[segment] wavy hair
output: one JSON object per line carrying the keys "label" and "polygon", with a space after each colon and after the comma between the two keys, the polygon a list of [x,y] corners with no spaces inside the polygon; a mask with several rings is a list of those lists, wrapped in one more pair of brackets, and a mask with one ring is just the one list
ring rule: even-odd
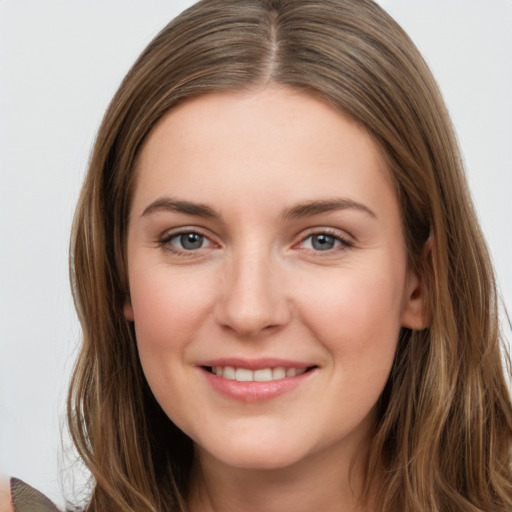
{"label": "wavy hair", "polygon": [[511,468],[512,410],[502,363],[496,287],[490,260],[472,204],[455,135],[437,85],[416,47],[396,22],[371,0],[203,0],[181,14],[156,36],[129,71],[108,108],[99,131],[75,215],[71,244],[70,271],[75,304],[84,334],[68,397],[68,419],[73,439],[94,480],[88,511],[166,512],[183,510],[193,449],[190,439],[173,425],[155,401],[140,367],[132,324],[126,320],[122,311],[127,291],[125,243],[137,158],[145,139],[165,113],[188,98],[216,91],[254,89],[271,83],[282,84],[319,97],[335,109],[359,121],[383,150],[397,190],[410,264],[422,277],[428,299],[429,328],[418,332],[403,330],[389,380],[377,405],[377,420],[366,467],[363,503],[379,474],[379,503],[382,511],[464,512],[512,510],[512,477]]}

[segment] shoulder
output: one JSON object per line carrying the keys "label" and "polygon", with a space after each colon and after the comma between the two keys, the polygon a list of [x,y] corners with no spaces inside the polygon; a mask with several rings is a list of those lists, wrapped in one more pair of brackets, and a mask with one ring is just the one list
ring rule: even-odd
{"label": "shoulder", "polygon": [[[11,500],[9,505],[11,508],[7,508],[5,512],[60,512],[58,508],[45,496],[40,492],[22,481],[13,477],[10,481]],[[3,508],[0,512],[4,512]]]}

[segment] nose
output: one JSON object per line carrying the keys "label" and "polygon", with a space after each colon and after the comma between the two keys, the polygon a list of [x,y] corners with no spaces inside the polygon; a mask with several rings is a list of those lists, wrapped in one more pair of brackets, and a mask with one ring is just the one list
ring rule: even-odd
{"label": "nose", "polygon": [[252,337],[277,330],[287,324],[291,317],[290,305],[285,290],[283,273],[278,262],[264,251],[253,250],[233,256],[225,268],[221,297],[217,304],[216,318],[218,323],[223,327],[231,330],[243,337]]}

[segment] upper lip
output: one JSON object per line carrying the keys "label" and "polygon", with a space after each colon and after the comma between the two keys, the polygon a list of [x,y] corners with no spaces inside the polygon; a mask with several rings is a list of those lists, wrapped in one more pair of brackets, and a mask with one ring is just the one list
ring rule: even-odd
{"label": "upper lip", "polygon": [[205,367],[224,367],[229,366],[237,368],[243,368],[253,370],[282,367],[285,368],[292,368],[301,369],[316,366],[315,364],[285,359],[275,358],[260,358],[256,359],[234,358],[218,358],[201,361],[196,363],[196,366]]}

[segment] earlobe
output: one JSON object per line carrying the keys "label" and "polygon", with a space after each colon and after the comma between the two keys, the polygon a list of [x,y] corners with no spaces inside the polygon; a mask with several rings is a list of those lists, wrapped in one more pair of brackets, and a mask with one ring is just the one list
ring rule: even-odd
{"label": "earlobe", "polygon": [[131,303],[131,299],[129,295],[127,295],[125,299],[123,310],[126,320],[133,322],[134,320],[134,315],[133,308]]}
{"label": "earlobe", "polygon": [[[427,310],[427,294],[428,292],[424,276],[420,276],[417,271],[409,270],[405,288],[404,302],[402,316],[402,326],[414,330],[421,330],[427,328],[429,324],[429,316]],[[422,257],[423,261],[423,268],[429,267],[425,264],[427,257],[428,259],[431,255],[433,241],[430,237],[425,244]]]}

